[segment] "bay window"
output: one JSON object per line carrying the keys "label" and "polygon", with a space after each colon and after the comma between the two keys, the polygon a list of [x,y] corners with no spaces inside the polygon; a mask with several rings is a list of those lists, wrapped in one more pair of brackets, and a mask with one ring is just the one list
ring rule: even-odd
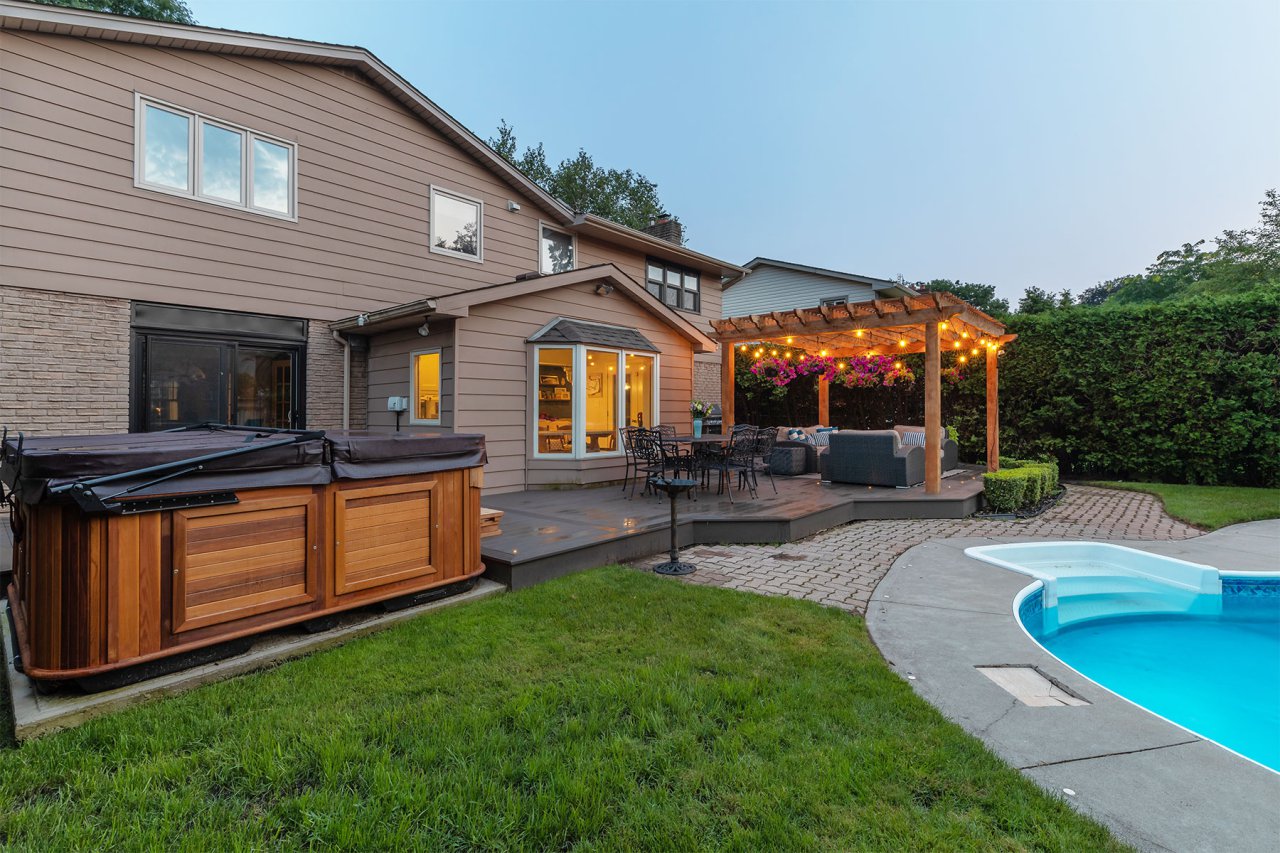
{"label": "bay window", "polygon": [[620,429],[625,426],[651,427],[657,423],[657,356],[577,344],[560,346],[540,345],[535,347],[536,394],[533,407],[534,427],[534,457],[549,459],[586,459],[621,455]]}

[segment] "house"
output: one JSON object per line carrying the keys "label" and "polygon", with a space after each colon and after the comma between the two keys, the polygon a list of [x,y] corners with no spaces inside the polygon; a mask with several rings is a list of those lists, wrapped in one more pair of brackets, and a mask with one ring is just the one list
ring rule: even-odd
{"label": "house", "polygon": [[772,259],[757,257],[743,266],[749,273],[726,283],[723,294],[722,310],[724,318],[737,317],[821,306],[831,306],[852,302],[862,302],[877,298],[888,299],[915,295],[915,291],[892,281]]}
{"label": "house", "polygon": [[649,234],[573,211],[541,189],[370,52],[357,48],[0,1],[0,424],[44,434],[153,430],[212,420],[275,427],[402,429],[484,433],[488,441],[487,489],[494,492],[618,479],[623,469],[617,429],[626,424],[689,426],[688,404],[695,395],[716,402],[720,360],[709,323],[721,316],[721,282],[744,269],[684,247],[675,222],[658,222]]}

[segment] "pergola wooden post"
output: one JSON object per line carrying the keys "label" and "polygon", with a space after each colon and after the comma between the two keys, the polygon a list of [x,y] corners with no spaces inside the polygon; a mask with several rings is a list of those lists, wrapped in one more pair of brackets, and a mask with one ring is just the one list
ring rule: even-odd
{"label": "pergola wooden post", "polygon": [[925,376],[924,399],[925,421],[925,494],[939,494],[941,489],[941,364],[938,322],[927,322],[924,328],[925,350]]}
{"label": "pergola wooden post", "polygon": [[817,424],[821,426],[831,426],[830,417],[829,405],[830,393],[830,383],[820,373],[817,377],[817,401],[818,415]]}
{"label": "pergola wooden post", "polygon": [[993,473],[1000,469],[998,381],[998,355],[999,345],[986,348],[986,412],[987,416],[986,431],[987,457],[987,470]]}
{"label": "pergola wooden post", "polygon": [[721,390],[722,434],[730,435],[735,421],[735,394],[736,390],[735,371],[736,356],[733,345],[727,342],[721,342],[722,353]]}

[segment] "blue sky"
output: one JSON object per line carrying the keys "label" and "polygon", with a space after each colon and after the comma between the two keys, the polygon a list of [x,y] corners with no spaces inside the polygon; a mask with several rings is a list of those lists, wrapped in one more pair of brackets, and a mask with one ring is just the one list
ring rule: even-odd
{"label": "blue sky", "polygon": [[1161,250],[1257,222],[1257,203],[1280,175],[1280,2],[718,2],[388,2],[384,0],[188,0],[198,20],[205,25],[366,46],[484,139],[505,117],[523,145],[542,141],[553,161],[585,148],[602,165],[636,169],[656,182],[665,205],[684,221],[693,248],[739,263],[761,255],[870,275],[961,279],[995,284],[1001,295],[1015,299],[1027,285],[1078,291],[1104,279],[1142,270]]}

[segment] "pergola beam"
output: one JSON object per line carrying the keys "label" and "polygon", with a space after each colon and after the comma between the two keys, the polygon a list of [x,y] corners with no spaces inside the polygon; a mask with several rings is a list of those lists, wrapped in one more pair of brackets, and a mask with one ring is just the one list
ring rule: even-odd
{"label": "pergola beam", "polygon": [[905,312],[895,312],[861,317],[856,319],[832,317],[828,306],[819,310],[828,326],[820,331],[812,327],[808,327],[786,313],[781,312],[785,321],[767,329],[760,321],[762,315],[753,315],[749,318],[756,327],[756,332],[744,331],[731,321],[717,321],[715,338],[722,342],[773,341],[790,336],[837,333],[856,330],[887,329],[947,321],[965,311],[963,306],[952,305],[941,308],[922,309],[908,316]]}

